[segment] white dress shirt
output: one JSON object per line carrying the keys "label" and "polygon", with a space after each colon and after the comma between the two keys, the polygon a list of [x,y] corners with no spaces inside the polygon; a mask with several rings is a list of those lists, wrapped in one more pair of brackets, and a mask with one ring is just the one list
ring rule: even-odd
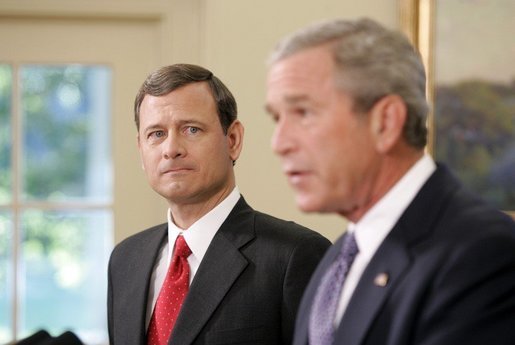
{"label": "white dress shirt", "polygon": [[213,238],[220,227],[226,219],[240,198],[240,194],[239,190],[236,186],[231,193],[218,205],[188,228],[183,230],[175,225],[171,216],[171,211],[169,208],[167,213],[168,223],[168,239],[161,249],[151,278],[148,299],[152,303],[148,303],[146,317],[146,327],[148,328],[154,307],[171,261],[175,243],[177,236],[182,234],[192,253],[187,259],[190,267],[190,285],[194,277],[207,250]]}
{"label": "white dress shirt", "polygon": [[435,163],[429,155],[425,154],[420,160],[416,162],[400,180],[356,223],[349,222],[347,231],[354,232],[359,251],[347,275],[340,297],[339,303],[334,320],[335,328],[339,325],[349,301],[366,267],[382,242],[394,226],[400,217],[415,197],[418,192],[436,168]]}

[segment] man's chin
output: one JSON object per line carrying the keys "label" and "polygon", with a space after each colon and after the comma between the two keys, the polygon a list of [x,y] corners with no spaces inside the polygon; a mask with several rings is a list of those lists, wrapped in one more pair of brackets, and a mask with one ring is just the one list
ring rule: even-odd
{"label": "man's chin", "polygon": [[174,202],[182,202],[187,199],[191,197],[188,191],[183,189],[180,185],[175,185],[173,186],[168,186],[168,188],[164,188],[157,190],[156,191],[156,192],[169,201]]}

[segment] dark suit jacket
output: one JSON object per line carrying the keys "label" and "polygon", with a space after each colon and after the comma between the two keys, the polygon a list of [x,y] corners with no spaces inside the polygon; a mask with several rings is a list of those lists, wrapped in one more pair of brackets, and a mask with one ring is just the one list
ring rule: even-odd
{"label": "dark suit jacket", "polygon": [[[312,230],[254,211],[241,197],[236,205],[213,239],[199,267],[182,308],[169,343],[178,345],[199,344],[291,344],[296,313],[305,287],[309,280],[310,276],[330,244],[328,240]],[[121,242],[112,253],[109,266],[108,319],[110,342],[114,345],[141,345],[146,343],[145,318],[150,279],[159,249],[167,238],[167,224],[162,224],[139,233]]]}
{"label": "dark suit jacket", "polygon": [[[439,166],[423,187],[378,249],[363,273],[335,335],[335,344],[354,345],[456,345],[515,344],[515,224],[509,217],[491,208],[468,194],[443,166]],[[314,294],[323,274],[341,246],[341,237],[327,252],[308,285],[299,310],[296,326],[294,345],[307,345],[308,319]],[[384,272],[389,276],[386,286],[374,283],[375,277]]]}

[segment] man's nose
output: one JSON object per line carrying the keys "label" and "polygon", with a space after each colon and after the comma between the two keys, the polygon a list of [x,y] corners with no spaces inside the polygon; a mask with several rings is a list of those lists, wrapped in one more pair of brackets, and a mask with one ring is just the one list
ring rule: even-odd
{"label": "man's nose", "polygon": [[280,117],[276,122],[273,134],[271,140],[271,147],[275,154],[281,156],[286,154],[293,149],[294,145],[293,137],[293,133],[290,122],[284,117]]}
{"label": "man's nose", "polygon": [[185,155],[186,150],[184,144],[178,135],[175,135],[170,133],[167,137],[163,142],[163,157],[167,159],[171,159],[180,157]]}

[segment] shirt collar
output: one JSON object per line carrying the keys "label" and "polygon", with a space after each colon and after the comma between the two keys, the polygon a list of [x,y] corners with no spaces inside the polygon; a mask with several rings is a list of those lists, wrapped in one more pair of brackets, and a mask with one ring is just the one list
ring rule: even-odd
{"label": "shirt collar", "polygon": [[435,170],[436,166],[433,160],[428,154],[424,154],[408,171],[357,223],[349,223],[348,228],[349,231],[355,231],[356,241],[360,250],[360,255],[372,257],[377,249],[391,230],[426,181]]}
{"label": "shirt collar", "polygon": [[171,216],[171,211],[169,208],[167,213],[168,223],[168,263],[171,259],[176,238],[182,233],[186,242],[191,249],[192,253],[198,261],[200,263],[217,231],[228,216],[240,198],[240,193],[238,187],[235,187],[231,193],[221,202],[214,208],[198,220],[187,229],[183,230],[175,225]]}

